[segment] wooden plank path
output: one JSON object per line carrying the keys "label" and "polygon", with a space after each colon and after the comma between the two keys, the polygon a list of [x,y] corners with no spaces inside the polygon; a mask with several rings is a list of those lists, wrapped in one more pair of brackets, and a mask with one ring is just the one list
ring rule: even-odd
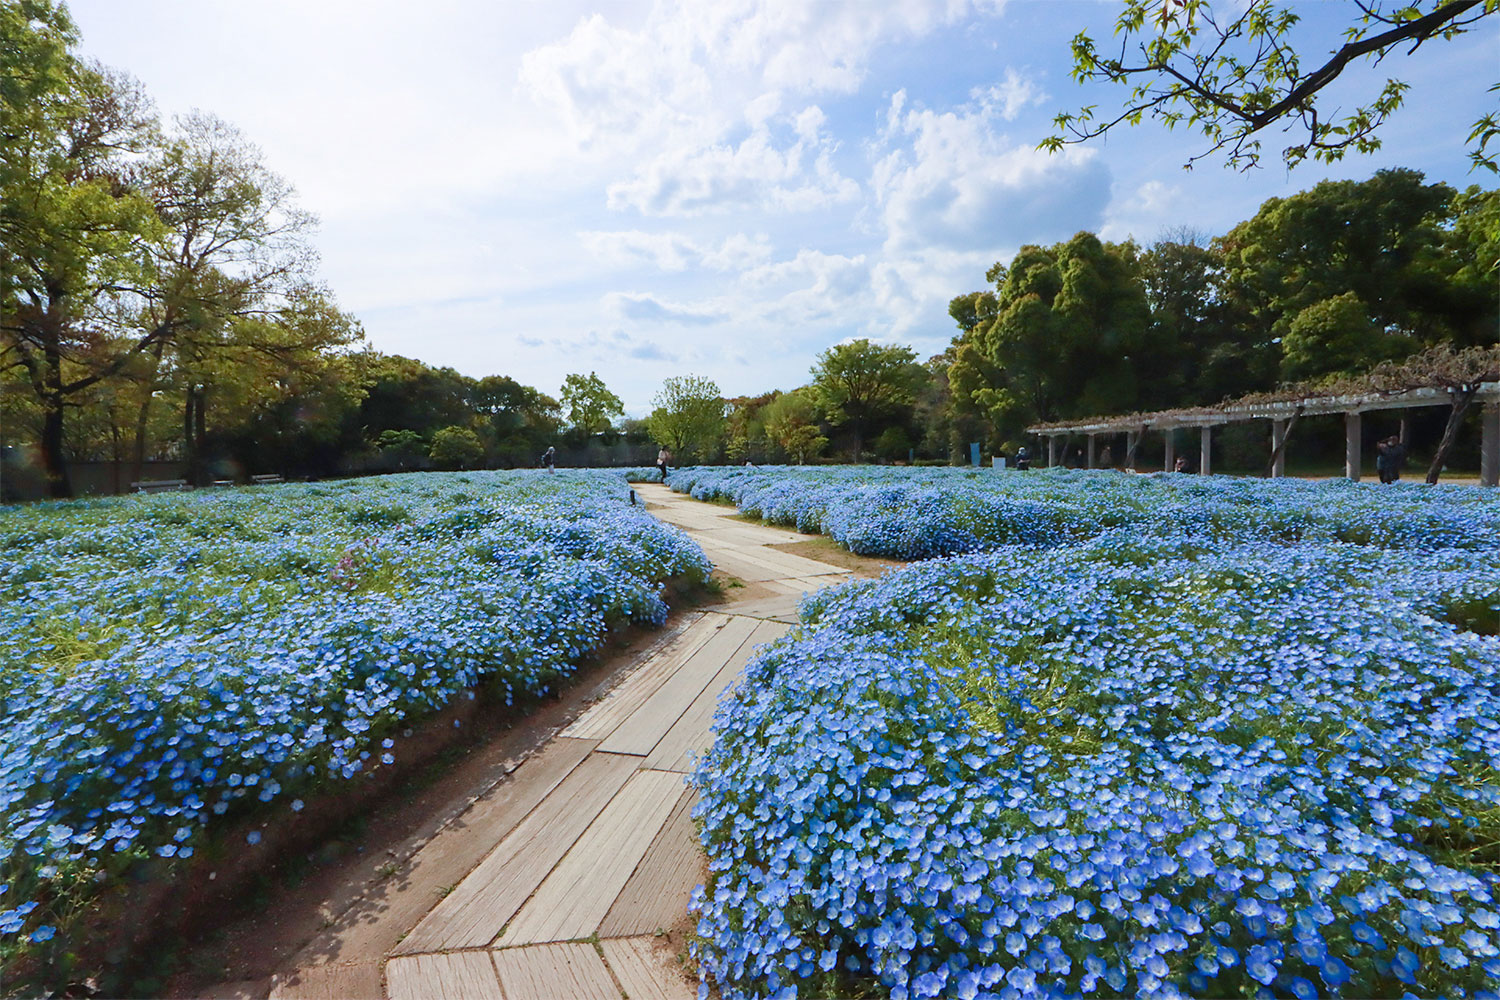
{"label": "wooden plank path", "polygon": [[801,594],[849,579],[843,568],[769,548],[805,536],[734,519],[735,509],[692,501],[653,484],[635,486],[657,516],[688,531],[720,570],[759,587],[765,596],[720,606],[690,620],[617,686],[423,847],[406,866],[408,873],[439,872],[448,880],[441,893],[411,891],[398,895],[371,920],[340,922],[305,950],[290,973],[276,977],[272,998],[543,1000],[561,997],[607,1000],[691,1000],[697,991],[676,966],[675,945],[662,942],[655,932],[680,925],[705,865],[690,815],[696,794],[685,783],[692,761],[710,746],[713,710],[758,648],[787,632]]}

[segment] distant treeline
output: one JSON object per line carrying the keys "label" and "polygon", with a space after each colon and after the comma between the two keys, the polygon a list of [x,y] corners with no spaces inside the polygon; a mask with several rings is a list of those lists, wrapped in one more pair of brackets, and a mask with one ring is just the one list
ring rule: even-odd
{"label": "distant treeline", "polygon": [[[1427,184],[1419,171],[1382,170],[1366,181],[1328,181],[1290,197],[1269,200],[1249,219],[1218,238],[1187,230],[1171,232],[1144,248],[1132,242],[1106,243],[1087,231],[1052,246],[1028,245],[986,273],[987,288],[954,297],[948,309],[960,332],[945,352],[918,365],[912,351],[860,341],[825,351],[803,389],[731,401],[721,451],[730,460],[814,459],[822,456],[967,461],[970,442],[988,453],[1014,454],[1032,423],[1209,404],[1293,382],[1314,382],[1367,371],[1438,345],[1460,348],[1500,343],[1500,191]],[[1236,451],[1264,462],[1254,427],[1226,431],[1231,462]],[[1415,417],[1441,429],[1443,413]]]}

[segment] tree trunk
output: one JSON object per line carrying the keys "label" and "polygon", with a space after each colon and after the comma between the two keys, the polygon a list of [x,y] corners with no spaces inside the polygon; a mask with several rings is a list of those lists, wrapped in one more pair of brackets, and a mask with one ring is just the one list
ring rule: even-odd
{"label": "tree trunk", "polygon": [[193,433],[194,439],[194,452],[197,457],[198,463],[197,478],[193,479],[192,486],[205,486],[210,484],[211,480],[205,469],[206,409],[205,392],[200,388],[197,393],[197,400],[194,415]]}
{"label": "tree trunk", "polygon": [[197,449],[197,440],[194,433],[195,427],[195,412],[197,405],[197,393],[195,387],[189,386],[184,393],[183,426],[182,431],[183,437],[184,470],[183,477],[190,486],[197,486],[199,457]]}
{"label": "tree trunk", "polygon": [[1450,414],[1438,447],[1426,476],[1426,484],[1431,485],[1437,484],[1445,462],[1455,442],[1458,431],[1463,419],[1479,388],[1479,382],[1450,390],[1451,406]]}
{"label": "tree trunk", "polygon": [[45,393],[42,399],[44,418],[41,442],[42,458],[48,486],[48,495],[53,498],[70,498],[73,494],[65,454],[64,422],[65,418],[65,396],[63,392],[61,351],[54,339],[50,338],[45,347],[45,371],[44,375]]}
{"label": "tree trunk", "polygon": [[56,499],[70,498],[73,494],[64,452],[64,398],[60,395],[50,395],[43,400],[44,418],[41,440],[41,449],[49,496]]}
{"label": "tree trunk", "polygon": [[140,481],[143,477],[149,411],[154,399],[157,372],[159,368],[164,348],[163,342],[158,341],[151,350],[153,361],[146,386],[145,395],[141,403],[136,422],[133,455],[132,481]]}
{"label": "tree trunk", "polygon": [[117,495],[123,492],[121,478],[122,453],[121,444],[122,435],[116,408],[112,404],[109,411],[110,418],[112,491]]}

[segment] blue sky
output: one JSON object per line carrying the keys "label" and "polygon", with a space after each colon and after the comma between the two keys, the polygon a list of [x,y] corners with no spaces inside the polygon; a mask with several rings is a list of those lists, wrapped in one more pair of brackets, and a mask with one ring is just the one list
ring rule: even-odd
{"label": "blue sky", "polygon": [[[1147,243],[1174,226],[1221,234],[1265,201],[1330,178],[1365,178],[1381,167],[1408,166],[1460,187],[1493,178],[1470,172],[1463,139],[1494,101],[1499,17],[1454,42],[1436,42],[1340,79],[1329,98],[1348,108],[1393,75],[1413,85],[1378,154],[1283,170],[1275,132],[1267,137],[1266,168],[1240,174],[1211,159],[1183,172],[1202,142],[1149,124],[1052,156],[1035,149],[1057,111],[1118,104],[1124,93],[1071,81],[1069,41],[1081,29],[1109,38],[1117,5],[1093,0],[907,0],[885,3],[790,0],[661,0],[592,6],[544,0],[433,0],[418,9],[403,0],[70,0],[86,54],[140,77],[166,116],[202,107],[240,126],[318,216],[322,275],[378,348],[477,375],[507,374],[554,394],[568,372],[596,370],[639,416],[665,377],[689,373],[711,376],[728,396],[798,386],[820,350],[854,336],[913,346],[923,357],[941,351],[954,332],[945,307],[952,296],[984,286],[984,270],[1026,243],[1053,243],[1083,229]],[[1336,45],[1349,3],[1300,3],[1306,65]]]}

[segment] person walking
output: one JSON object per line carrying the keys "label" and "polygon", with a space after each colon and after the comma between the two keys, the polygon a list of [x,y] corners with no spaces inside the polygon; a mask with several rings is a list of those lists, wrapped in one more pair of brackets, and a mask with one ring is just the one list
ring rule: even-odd
{"label": "person walking", "polygon": [[668,466],[671,456],[669,450],[663,445],[659,450],[657,458],[657,466],[664,483],[668,472]]}
{"label": "person walking", "polygon": [[1015,463],[1017,470],[1022,471],[1029,470],[1031,460],[1027,447],[1023,445],[1018,449],[1015,458]]}
{"label": "person walking", "polygon": [[556,458],[555,447],[549,446],[544,453],[542,457],[542,466],[551,474],[555,474],[555,466]]}

